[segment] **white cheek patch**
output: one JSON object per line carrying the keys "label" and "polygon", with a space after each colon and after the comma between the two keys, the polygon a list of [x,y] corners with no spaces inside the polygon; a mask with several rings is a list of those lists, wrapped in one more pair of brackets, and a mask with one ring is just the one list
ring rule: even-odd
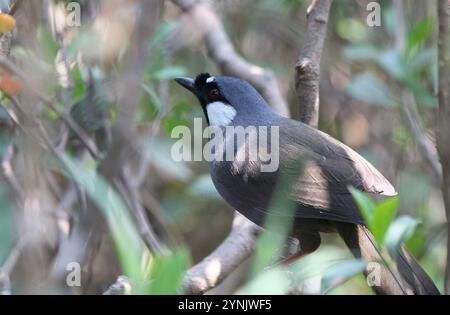
{"label": "white cheek patch", "polygon": [[206,83],[210,83],[215,81],[215,77],[210,77],[206,79]]}
{"label": "white cheek patch", "polygon": [[206,105],[206,110],[208,118],[210,125],[219,126],[226,126],[230,124],[233,120],[236,115],[236,111],[233,107],[222,102],[214,102]]}

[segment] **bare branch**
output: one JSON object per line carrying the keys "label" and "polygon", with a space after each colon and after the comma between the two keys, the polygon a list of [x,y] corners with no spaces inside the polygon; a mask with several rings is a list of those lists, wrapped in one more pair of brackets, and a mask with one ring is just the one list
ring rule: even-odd
{"label": "bare branch", "polygon": [[299,107],[300,119],[303,122],[314,127],[318,127],[319,101],[319,89],[320,63],[324,41],[326,34],[329,11],[331,4],[331,0],[313,0],[310,5],[307,11],[307,24],[306,35],[295,69],[295,83]]}
{"label": "bare branch", "polygon": [[206,47],[210,56],[219,67],[224,74],[239,77],[251,83],[262,95],[275,111],[284,116],[289,117],[289,108],[286,102],[283,98],[276,79],[272,71],[263,68],[248,62],[238,55],[228,37],[220,20],[209,5],[191,0],[174,0],[173,2],[179,6],[190,18],[199,29],[203,30]]}
{"label": "bare branch", "polygon": [[10,275],[17,263],[19,259],[23,249],[27,242],[26,235],[20,237],[15,246],[14,246],[6,260],[0,268],[0,295],[11,295],[10,279]]}
{"label": "bare branch", "polygon": [[442,190],[446,212],[448,237],[447,242],[447,257],[445,279],[445,290],[448,295],[450,292],[450,144],[450,89],[449,91],[450,83],[450,12],[448,0],[439,0],[438,11],[439,30],[438,45],[438,68],[439,88],[438,97],[439,101],[437,139],[438,152],[442,166],[443,173]]}
{"label": "bare branch", "polygon": [[253,253],[255,246],[257,237],[261,229],[243,216],[236,212],[231,232],[218,248],[216,248],[210,255],[203,259],[200,263],[189,269],[184,278],[183,293],[188,294],[202,294],[219,284],[246,259]]}
{"label": "bare branch", "polygon": [[1,161],[2,176],[3,176],[10,187],[20,201],[24,200],[25,193],[18,180],[13,169],[12,163],[12,159],[14,154],[14,147],[11,143],[5,151],[5,153]]}

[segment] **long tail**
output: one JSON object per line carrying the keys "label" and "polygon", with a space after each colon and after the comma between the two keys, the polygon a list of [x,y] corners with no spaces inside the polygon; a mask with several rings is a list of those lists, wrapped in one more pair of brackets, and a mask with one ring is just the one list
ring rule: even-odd
{"label": "long tail", "polygon": [[376,246],[373,236],[365,226],[342,223],[338,223],[338,232],[355,257],[361,258],[370,263],[364,274],[368,279],[372,286],[376,294],[387,295],[403,295],[407,294],[428,295],[439,295],[440,293],[430,278],[411,254],[403,246],[399,251],[395,268],[389,268]]}

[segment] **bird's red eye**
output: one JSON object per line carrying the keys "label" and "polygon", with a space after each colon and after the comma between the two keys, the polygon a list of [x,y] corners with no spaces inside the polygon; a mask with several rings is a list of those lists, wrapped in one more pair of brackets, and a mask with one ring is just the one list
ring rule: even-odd
{"label": "bird's red eye", "polygon": [[219,92],[218,89],[214,89],[209,92],[209,97],[212,98],[217,98],[219,96]]}

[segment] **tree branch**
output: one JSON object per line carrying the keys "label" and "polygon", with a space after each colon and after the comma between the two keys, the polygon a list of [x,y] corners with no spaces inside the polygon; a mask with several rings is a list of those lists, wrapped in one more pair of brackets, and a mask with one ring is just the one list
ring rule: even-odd
{"label": "tree branch", "polygon": [[10,276],[17,263],[19,259],[23,249],[27,242],[27,235],[22,235],[18,240],[16,244],[13,248],[5,261],[1,267],[0,265],[0,295],[11,295]]}
{"label": "tree branch", "polygon": [[448,0],[439,0],[438,11],[439,34],[438,39],[438,69],[439,87],[438,96],[439,104],[438,117],[437,140],[438,151],[443,172],[442,190],[447,220],[447,255],[445,279],[445,290],[448,295],[450,292],[450,89],[450,21],[449,4]]}
{"label": "tree branch", "polygon": [[307,23],[306,36],[295,67],[295,83],[300,115],[300,120],[305,123],[314,127],[318,127],[319,101],[319,89],[320,63],[324,41],[326,34],[329,11],[331,4],[331,0],[313,0],[307,10]]}
{"label": "tree branch", "polygon": [[183,293],[188,294],[202,294],[219,284],[232,272],[252,254],[255,248],[257,237],[262,229],[253,223],[237,212],[236,211],[231,232],[223,242],[208,256],[199,263],[188,270],[185,276],[183,286]]}
{"label": "tree branch", "polygon": [[226,75],[239,77],[251,83],[262,95],[275,111],[281,115],[289,117],[289,108],[281,93],[277,81],[273,72],[248,62],[238,55],[228,37],[220,20],[209,5],[192,0],[173,0],[174,3],[194,22],[196,26],[204,32],[204,39],[206,47],[210,56],[219,67],[222,72]]}

